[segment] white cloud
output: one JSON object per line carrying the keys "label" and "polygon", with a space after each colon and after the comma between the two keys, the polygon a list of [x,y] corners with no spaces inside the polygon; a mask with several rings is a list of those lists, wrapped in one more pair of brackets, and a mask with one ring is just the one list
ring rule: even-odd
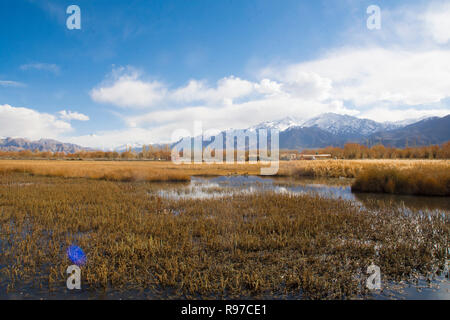
{"label": "white cloud", "polygon": [[256,88],[255,83],[232,76],[218,80],[216,88],[209,87],[204,81],[190,80],[187,86],[177,89],[171,93],[169,99],[173,99],[175,101],[187,103],[200,101],[207,103],[214,103],[223,102],[227,103],[231,102],[235,99],[245,97],[255,92]]}
{"label": "white cloud", "polygon": [[60,70],[60,67],[59,66],[55,64],[41,63],[33,63],[31,64],[25,64],[20,66],[20,69],[24,71],[31,70],[35,70],[52,72],[56,74],[59,74]]}
{"label": "white cloud", "polygon": [[165,87],[160,83],[156,81],[145,82],[139,79],[139,73],[133,69],[126,69],[122,68],[118,70],[114,70],[111,76],[112,80],[108,81],[97,88],[91,90],[90,94],[92,99],[96,102],[107,103],[121,107],[133,107],[140,108],[152,106],[161,101],[165,95]]}
{"label": "white cloud", "polygon": [[69,120],[88,121],[89,119],[89,117],[88,116],[81,113],[63,110],[58,112],[60,118],[64,120]]}
{"label": "white cloud", "polygon": [[0,80],[0,86],[9,87],[21,87],[26,86],[23,83],[14,81],[4,80]]}
{"label": "white cloud", "polygon": [[[335,51],[320,59],[284,67],[270,68],[263,70],[262,75],[273,78],[283,83],[292,83],[292,79],[301,78],[310,73],[316,81],[309,81],[312,85],[308,92],[315,93],[318,100],[328,97],[338,100],[351,101],[355,106],[362,107],[372,106],[380,103],[394,105],[416,105],[436,103],[450,96],[450,50],[435,50],[414,52],[394,49],[388,49],[376,48],[348,48]],[[308,96],[300,90],[300,96]],[[302,88],[308,88],[303,84]]]}
{"label": "white cloud", "polygon": [[53,115],[45,113],[41,113],[32,109],[19,107],[13,107],[9,105],[0,105],[0,136],[9,137],[23,137],[32,139],[49,138],[58,138],[61,134],[69,132],[72,130],[70,123],[58,119]]}
{"label": "white cloud", "polygon": [[428,8],[425,13],[421,17],[424,22],[425,26],[425,31],[439,44],[447,44],[450,40],[450,3],[432,3]]}
{"label": "white cloud", "polygon": [[415,108],[401,109],[397,109],[378,107],[374,108],[360,114],[361,118],[368,118],[379,122],[388,121],[392,122],[399,121],[407,119],[418,119],[426,117],[437,116],[442,117],[450,114],[450,109],[421,109]]}
{"label": "white cloud", "polygon": [[233,104],[235,100],[254,98],[258,96],[271,96],[281,93],[281,85],[268,79],[262,79],[261,82],[254,82],[247,80],[241,79],[232,75],[218,80],[215,86],[211,86],[205,81],[192,79],[184,86],[172,89],[160,82],[156,81],[148,81],[142,80],[141,73],[130,67],[114,70],[107,80],[91,91],[91,97],[95,102],[108,103],[119,107],[136,108],[146,108],[166,106],[172,107],[177,106],[186,106],[187,104],[198,103],[209,105],[215,104],[216,106]]}
{"label": "white cloud", "polygon": [[282,77],[278,79],[282,84],[282,88],[287,92],[293,96],[301,97],[305,99],[309,99],[321,101],[330,98],[330,91],[332,88],[332,81],[329,79],[321,76],[316,72],[307,72],[296,70],[291,69],[286,72]]}
{"label": "white cloud", "polygon": [[137,143],[143,144],[158,143],[165,141],[159,138],[164,137],[166,132],[172,133],[176,128],[172,125],[164,126],[152,129],[138,128],[125,128],[116,130],[104,131],[100,131],[93,134],[80,136],[66,137],[64,141],[69,142],[88,147],[98,148],[105,150],[113,150],[120,146],[129,145]]}
{"label": "white cloud", "polygon": [[365,28],[361,28],[360,25],[365,23],[366,16],[359,15],[360,20],[359,23],[355,22],[350,30],[343,30],[342,37],[345,37],[347,44],[352,43],[357,43],[360,45],[377,45],[385,47],[390,46],[408,48],[412,50],[435,48],[449,43],[450,37],[450,21],[448,18],[450,15],[450,5],[447,0],[440,1],[426,1],[414,4],[407,4],[394,7],[389,9],[381,5],[381,14],[382,22],[381,29],[377,30],[369,30]]}

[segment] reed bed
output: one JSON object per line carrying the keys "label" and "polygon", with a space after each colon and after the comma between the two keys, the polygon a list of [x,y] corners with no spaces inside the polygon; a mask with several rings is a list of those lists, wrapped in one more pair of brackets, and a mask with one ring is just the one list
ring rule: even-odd
{"label": "reed bed", "polygon": [[306,177],[315,178],[319,177],[340,178],[356,178],[361,172],[373,169],[384,168],[382,169],[390,168],[402,170],[404,169],[415,170],[423,170],[450,171],[450,160],[319,160],[315,161],[292,161],[282,164],[278,173],[279,176],[287,176],[297,178],[302,178]]}
{"label": "reed bed", "polygon": [[357,192],[371,192],[397,194],[424,195],[433,196],[450,196],[450,168],[437,166],[432,167],[420,166],[415,167],[401,168],[371,168],[360,173],[352,185],[352,191]]}
{"label": "reed bed", "polygon": [[165,185],[146,182],[123,182],[78,178],[47,177],[4,171],[0,175],[0,281],[10,293],[23,288],[35,288],[42,294],[54,291],[65,294],[66,268],[71,264],[65,253],[68,246],[76,243],[87,253],[87,263],[82,268],[82,287],[84,291],[101,292],[126,292],[130,290],[142,290],[157,298],[217,298],[282,297],[313,299],[336,299],[362,297],[370,294],[365,285],[367,267],[373,262],[381,268],[383,284],[390,280],[410,280],[416,275],[435,275],[444,269],[450,227],[448,213],[424,215],[420,214],[406,214],[402,211],[386,207],[376,211],[362,209],[351,202],[321,198],[309,195],[293,196],[273,193],[236,195],[230,199],[181,200],[177,201],[160,198],[157,192]]}

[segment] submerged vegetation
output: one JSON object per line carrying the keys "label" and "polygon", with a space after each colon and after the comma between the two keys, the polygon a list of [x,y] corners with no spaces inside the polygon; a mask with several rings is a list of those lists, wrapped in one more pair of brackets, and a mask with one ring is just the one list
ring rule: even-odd
{"label": "submerged vegetation", "polygon": [[10,292],[26,287],[40,292],[65,291],[66,269],[71,264],[65,253],[69,245],[76,244],[88,255],[86,265],[82,267],[82,289],[89,291],[116,291],[141,290],[154,298],[216,297],[222,298],[263,297],[323,298],[351,298],[370,294],[365,285],[367,268],[372,262],[381,268],[384,283],[390,280],[410,280],[419,275],[433,275],[443,270],[450,228],[448,212],[424,214],[404,211],[386,206],[376,210],[367,210],[350,201],[323,198],[308,194],[295,196],[270,192],[235,195],[231,198],[191,199],[172,200],[159,197],[159,191],[165,185],[141,181],[123,182],[80,178],[66,179],[59,176],[39,176],[3,170],[0,174],[0,285]]}

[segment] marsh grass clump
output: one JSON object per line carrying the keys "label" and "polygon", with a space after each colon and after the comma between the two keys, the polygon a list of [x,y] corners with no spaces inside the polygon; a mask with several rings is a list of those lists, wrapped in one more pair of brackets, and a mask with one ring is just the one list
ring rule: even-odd
{"label": "marsh grass clump", "polygon": [[270,192],[235,195],[231,198],[169,200],[158,196],[162,185],[143,181],[125,182],[89,179],[35,176],[15,172],[0,174],[0,283],[6,283],[9,291],[27,287],[44,293],[65,290],[66,268],[71,264],[66,254],[67,247],[76,244],[86,253],[86,263],[82,268],[82,289],[91,292],[127,292],[133,290],[142,290],[157,298],[200,298],[287,297],[311,299],[336,299],[362,297],[371,294],[365,289],[366,269],[373,262],[383,271],[383,281],[396,280],[409,280],[415,273],[427,275],[443,269],[450,228],[448,212],[440,214],[406,214],[402,211],[386,207],[376,211],[364,209],[349,201],[322,198],[314,195],[295,196]]}
{"label": "marsh grass clump", "polygon": [[356,178],[363,172],[373,169],[396,169],[400,170],[404,169],[419,170],[447,171],[450,171],[450,160],[325,160],[305,161],[296,161],[282,162],[279,170],[278,175],[296,178],[317,178],[321,177],[336,178]]}
{"label": "marsh grass clump", "polygon": [[434,167],[418,167],[398,169],[400,168],[370,168],[360,173],[352,185],[352,191],[359,192],[372,192],[398,194],[423,195],[432,196],[450,196],[450,172],[449,168]]}

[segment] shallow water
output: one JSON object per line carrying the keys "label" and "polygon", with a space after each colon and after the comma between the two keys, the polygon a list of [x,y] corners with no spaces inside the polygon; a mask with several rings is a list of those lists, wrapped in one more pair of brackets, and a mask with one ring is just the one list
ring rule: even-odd
{"label": "shallow water", "polygon": [[[231,176],[227,177],[205,178],[193,177],[189,184],[166,187],[158,192],[159,196],[173,200],[190,199],[206,199],[231,197],[235,195],[250,194],[262,192],[272,192],[293,195],[291,196],[310,194],[328,198],[345,200],[354,202],[363,208],[374,210],[383,207],[399,209],[406,213],[417,212],[428,214],[432,213],[443,214],[450,214],[450,199],[446,197],[433,197],[364,193],[351,193],[351,179],[335,179],[297,180],[277,178],[263,178],[252,176]],[[381,292],[374,291],[368,298],[377,299],[441,299],[450,300],[450,285],[447,269],[446,273],[430,281],[419,279],[417,283],[388,283]]]}
{"label": "shallow water", "polygon": [[173,185],[163,189],[158,192],[159,196],[173,200],[186,199],[205,199],[231,197],[235,195],[250,194],[267,191],[285,194],[296,195],[313,194],[328,198],[348,200],[353,201],[367,208],[373,209],[379,206],[384,206],[400,208],[406,211],[414,210],[427,211],[441,211],[450,212],[450,197],[434,197],[365,193],[351,193],[351,179],[320,179],[314,180],[308,179],[302,180],[298,180],[279,178],[263,178],[252,176],[231,176],[227,177],[204,178],[193,177],[189,185]]}

